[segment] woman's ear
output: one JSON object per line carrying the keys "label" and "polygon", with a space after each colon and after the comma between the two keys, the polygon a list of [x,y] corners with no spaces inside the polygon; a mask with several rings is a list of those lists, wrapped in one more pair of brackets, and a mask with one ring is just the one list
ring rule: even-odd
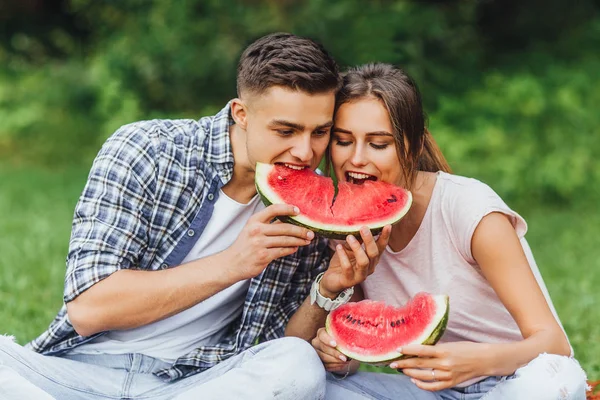
{"label": "woman's ear", "polygon": [[240,98],[236,98],[231,101],[231,113],[232,117],[236,124],[245,130],[247,126],[247,122],[248,114],[247,106]]}

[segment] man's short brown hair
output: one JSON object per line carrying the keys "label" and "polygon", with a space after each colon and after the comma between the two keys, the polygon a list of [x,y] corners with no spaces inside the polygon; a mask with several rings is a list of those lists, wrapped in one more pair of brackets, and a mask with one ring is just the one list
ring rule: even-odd
{"label": "man's short brown hair", "polygon": [[237,83],[237,90],[239,98],[244,93],[260,94],[273,86],[280,86],[313,94],[337,90],[341,85],[341,80],[337,63],[322,45],[311,39],[301,37],[288,33],[274,33],[260,38],[247,47],[243,53],[238,64]]}

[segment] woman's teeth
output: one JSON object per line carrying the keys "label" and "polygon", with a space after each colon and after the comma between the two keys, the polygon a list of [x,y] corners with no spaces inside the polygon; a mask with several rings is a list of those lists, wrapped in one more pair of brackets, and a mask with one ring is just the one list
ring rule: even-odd
{"label": "woman's teeth", "polygon": [[378,179],[374,176],[370,175],[361,173],[353,172],[346,172],[346,177],[348,182],[355,184],[363,184],[363,183],[368,180],[375,181]]}
{"label": "woman's teeth", "polygon": [[356,179],[362,180],[367,179],[371,177],[370,175],[358,173],[352,172],[348,172],[348,174],[351,178]]}

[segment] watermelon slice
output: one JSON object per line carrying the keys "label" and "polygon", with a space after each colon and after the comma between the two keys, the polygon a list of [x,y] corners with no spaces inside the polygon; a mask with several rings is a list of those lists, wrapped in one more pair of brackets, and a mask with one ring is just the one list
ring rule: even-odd
{"label": "watermelon slice", "polygon": [[306,227],[325,237],[343,239],[349,234],[359,236],[359,231],[362,226],[367,226],[374,235],[380,232],[385,225],[397,223],[408,211],[412,203],[412,194],[403,188],[379,181],[369,181],[359,184],[340,182],[338,186],[338,192],[334,199],[335,189],[332,179],[319,175],[310,169],[295,170],[279,164],[274,165],[257,163],[255,177],[257,190],[265,204],[291,204],[300,208],[300,215],[283,218],[287,222]]}
{"label": "watermelon slice", "polygon": [[348,357],[363,362],[378,365],[383,365],[403,356],[396,349],[409,344],[420,344],[433,345],[442,337],[447,325],[449,309],[449,298],[445,295],[432,295],[421,291],[411,299],[404,307],[397,308],[378,301],[367,300],[343,305],[329,313],[326,322],[326,330],[334,339],[337,343],[337,349]]}

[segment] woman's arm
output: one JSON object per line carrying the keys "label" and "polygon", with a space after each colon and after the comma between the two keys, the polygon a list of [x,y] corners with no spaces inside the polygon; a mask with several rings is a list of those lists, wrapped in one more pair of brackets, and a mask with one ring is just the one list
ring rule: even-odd
{"label": "woman's arm", "polygon": [[479,376],[510,375],[542,353],[569,355],[571,350],[566,337],[553,315],[547,302],[536,280],[523,250],[520,240],[507,216],[501,213],[495,212],[482,218],[473,235],[471,242],[472,254],[490,285],[516,322],[524,339],[518,342],[498,344],[463,342],[446,343],[433,346],[411,345],[400,349],[401,353],[418,357],[392,362],[389,367],[402,369],[404,374],[413,378],[416,385],[425,390],[442,390]]}
{"label": "woman's arm", "polygon": [[472,253],[487,280],[518,325],[524,340],[517,342],[490,346],[489,363],[488,371],[494,375],[509,375],[544,352],[561,355],[569,355],[571,351],[567,338],[553,315],[544,295],[537,282],[526,257],[519,239],[507,216],[496,212],[488,215],[482,219],[475,231],[472,240]]}
{"label": "woman's arm", "polygon": [[[324,296],[334,299],[342,290],[356,286],[365,280],[368,275],[372,274],[380,257],[388,243],[391,232],[391,226],[386,224],[379,238],[375,239],[367,227],[361,228],[361,238],[364,246],[353,236],[349,235],[346,239],[347,246],[338,243],[328,268],[320,282],[319,292]],[[285,330],[285,336],[295,336],[310,341],[315,337],[319,328],[324,326],[328,312],[324,310],[315,304],[311,304],[309,296],[307,297],[291,318]]]}

